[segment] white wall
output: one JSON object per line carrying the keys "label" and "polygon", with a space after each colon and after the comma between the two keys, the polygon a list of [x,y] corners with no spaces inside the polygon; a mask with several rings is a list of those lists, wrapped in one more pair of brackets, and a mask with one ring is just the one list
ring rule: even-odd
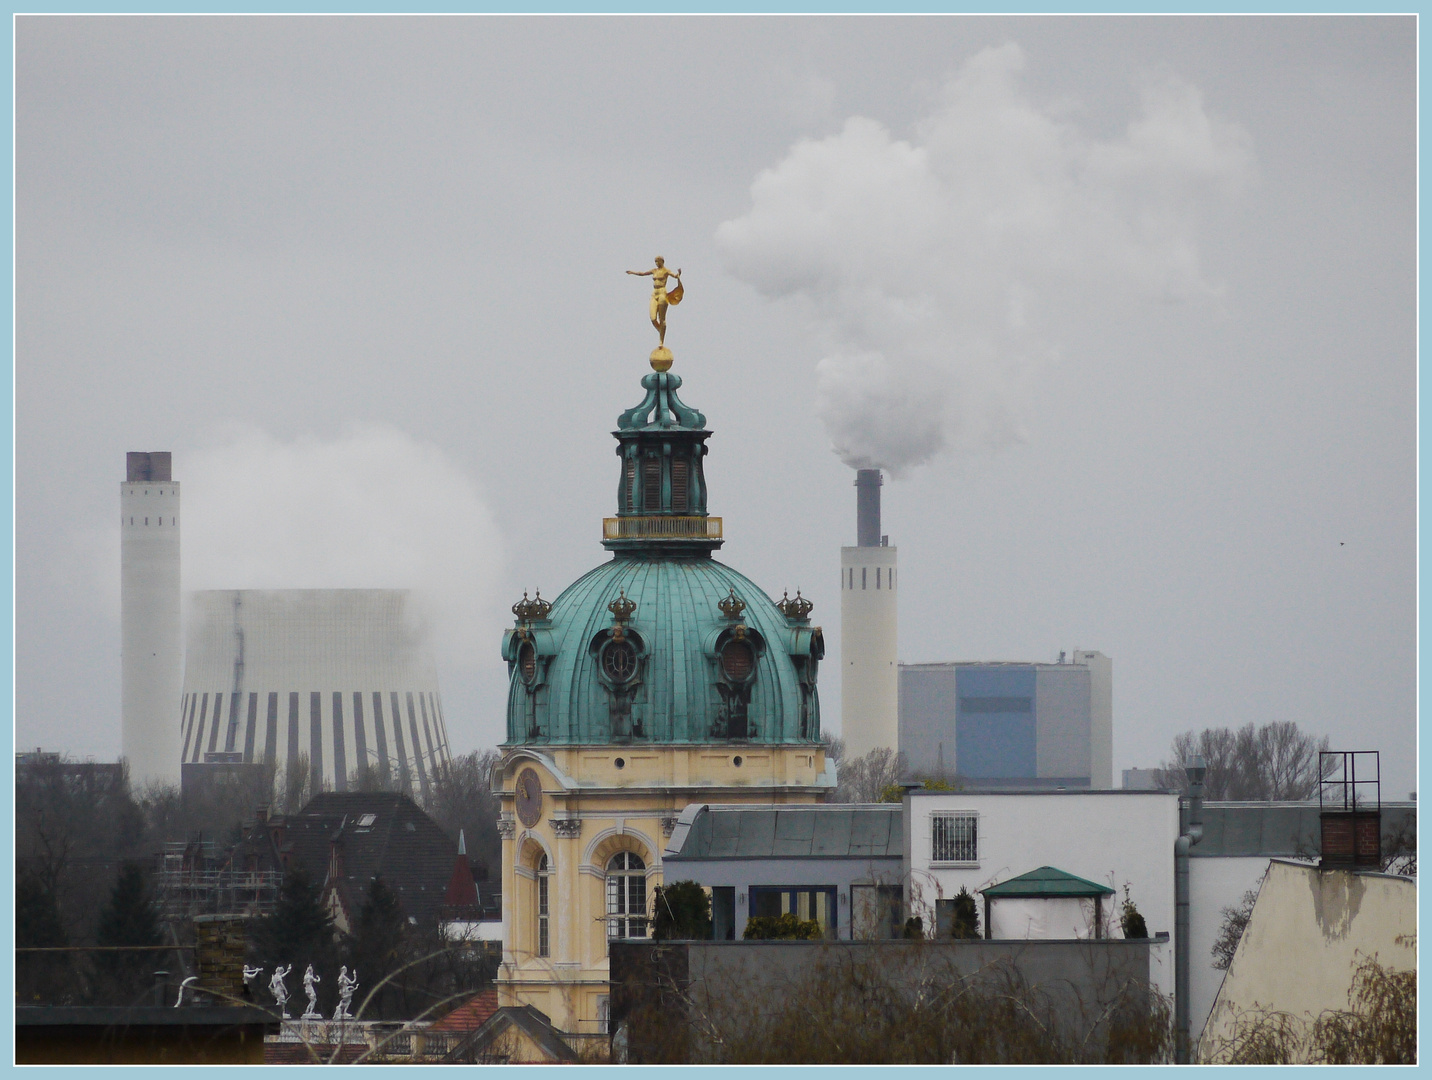
{"label": "white wall", "polygon": [[180,704],[181,667],[180,544],[180,484],[171,481],[121,482],[121,720],[122,754],[129,764],[131,781],[136,787],[148,782],[179,783],[180,751],[176,714]]}
{"label": "white wall", "polygon": [[842,547],[841,552],[841,737],[845,740],[847,757],[853,758],[880,746],[898,749],[897,591],[899,584],[897,549],[893,547]]}
{"label": "white wall", "polygon": [[1213,966],[1212,948],[1223,923],[1223,909],[1238,906],[1248,889],[1256,889],[1269,865],[1269,857],[1190,858],[1190,1045],[1196,1045],[1226,973]]}
{"label": "white wall", "polygon": [[[916,791],[906,796],[906,887],[912,914],[921,915],[927,927],[934,926],[934,899],[953,897],[963,884],[981,902],[977,890],[1047,865],[1116,889],[1117,895],[1109,899],[1116,927],[1126,882],[1132,899],[1144,917],[1151,936],[1166,931],[1170,936],[1170,947],[1153,951],[1153,980],[1163,993],[1173,994],[1174,878],[1173,847],[1178,834],[1178,796],[1162,792],[949,793]],[[968,867],[931,866],[931,814],[944,811],[976,811],[979,815],[979,865]]]}

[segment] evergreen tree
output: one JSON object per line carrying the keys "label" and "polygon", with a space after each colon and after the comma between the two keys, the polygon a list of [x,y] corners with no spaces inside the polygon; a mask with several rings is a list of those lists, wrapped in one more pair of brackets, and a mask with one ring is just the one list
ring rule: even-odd
{"label": "evergreen tree", "polygon": [[953,901],[953,909],[950,926],[950,936],[957,939],[978,939],[981,935],[979,910],[975,897],[969,893],[966,886],[962,886]]}
{"label": "evergreen tree", "polygon": [[64,947],[68,942],[60,917],[58,904],[54,895],[32,874],[22,873],[17,880],[16,901],[16,944],[23,947]]}
{"label": "evergreen tree", "polygon": [[[373,879],[358,918],[354,934],[349,942],[350,966],[361,973],[361,985],[354,1003],[354,1014],[370,992],[378,988],[384,977],[402,967],[407,958],[407,926],[400,900],[384,883],[380,875]],[[376,992],[363,1013],[365,1019],[389,1018],[401,1006],[407,987],[407,979],[400,975]]]}
{"label": "evergreen tree", "polygon": [[654,890],[654,912],[652,937],[657,940],[708,940],[711,936],[712,923],[710,911],[710,899],[700,885],[693,881],[680,881]]}
{"label": "evergreen tree", "polygon": [[[33,874],[21,873],[17,880],[16,897],[16,944],[21,947],[38,948],[62,947],[68,944],[55,895]],[[17,957],[16,976],[17,1002],[63,1003],[67,1000],[69,961],[67,954],[19,953]]]}
{"label": "evergreen tree", "polygon": [[273,912],[258,921],[254,935],[257,951],[265,967],[271,969],[277,964],[293,965],[289,983],[291,993],[310,962],[322,981],[319,986],[324,999],[337,996],[333,987],[338,972],[332,915],[322,904],[321,887],[310,879],[301,867],[286,872],[279,898]]}
{"label": "evergreen tree", "polygon": [[[101,912],[98,925],[97,944],[103,947],[153,946],[161,944],[162,936],[157,910],[142,867],[136,862],[126,861],[122,865],[108,901]],[[100,953],[97,964],[105,996],[119,1002],[128,1003],[149,992],[153,971],[163,967],[165,958],[158,952],[122,952]]]}

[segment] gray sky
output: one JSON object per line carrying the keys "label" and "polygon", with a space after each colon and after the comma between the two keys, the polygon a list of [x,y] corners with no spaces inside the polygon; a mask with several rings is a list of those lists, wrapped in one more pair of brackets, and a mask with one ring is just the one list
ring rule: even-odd
{"label": "gray sky", "polygon": [[[17,742],[112,758],[119,751],[117,490],[126,449],[171,449],[184,494],[185,587],[408,586],[432,596],[450,738],[459,751],[499,741],[506,683],[499,638],[524,587],[552,596],[604,555],[599,520],[615,506],[615,416],[636,402],[654,336],[644,317],[648,284],[623,275],[661,253],[683,271],[687,292],[668,333],[684,395],[714,427],[707,478],[728,539],[720,557],[775,595],[801,587],[838,652],[838,547],[854,538],[851,461],[886,464],[885,529],[901,550],[901,660],[1053,659],[1061,649],[1098,648],[1115,658],[1115,768],[1156,764],[1181,729],[1291,719],[1340,748],[1381,749],[1386,798],[1415,786],[1415,24],[1411,18],[45,18],[17,23]],[[821,689],[828,730],[839,725],[838,667],[828,664]]]}

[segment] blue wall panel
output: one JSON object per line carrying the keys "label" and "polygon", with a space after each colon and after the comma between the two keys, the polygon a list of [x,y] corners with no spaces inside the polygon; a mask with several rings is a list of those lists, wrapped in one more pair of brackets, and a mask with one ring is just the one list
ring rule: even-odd
{"label": "blue wall panel", "polygon": [[1035,667],[1023,665],[961,667],[957,669],[957,753],[959,774],[973,778],[1034,778],[1037,774],[1035,707]]}

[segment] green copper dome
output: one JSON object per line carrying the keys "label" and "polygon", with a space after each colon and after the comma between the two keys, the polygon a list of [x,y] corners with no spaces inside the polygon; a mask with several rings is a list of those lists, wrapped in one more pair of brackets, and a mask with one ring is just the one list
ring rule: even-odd
{"label": "green copper dome", "polygon": [[825,649],[820,629],[809,624],[810,603],[800,598],[772,602],[752,581],[710,557],[721,542],[720,519],[707,517],[703,461],[708,436],[704,416],[678,400],[679,376],[655,372],[642,380],[646,400],[620,417],[616,433],[620,462],[617,517],[604,522],[604,543],[614,557],[577,580],[553,602],[525,598],[513,607],[517,625],[504,636],[502,652],[510,668],[507,744],[815,743],[820,737],[817,667]]}

